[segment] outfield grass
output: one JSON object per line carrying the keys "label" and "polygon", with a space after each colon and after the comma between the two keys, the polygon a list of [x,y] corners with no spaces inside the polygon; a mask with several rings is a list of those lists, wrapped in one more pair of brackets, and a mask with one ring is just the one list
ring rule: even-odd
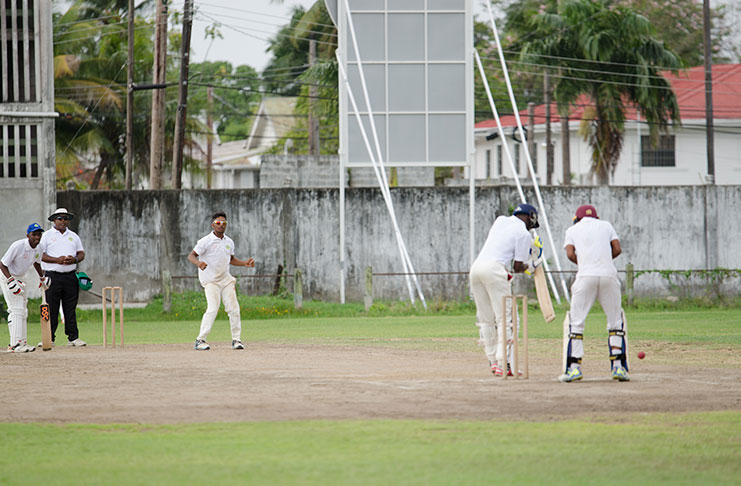
{"label": "outfield grass", "polygon": [[381,484],[388,485],[537,484],[562,485],[585,484],[615,485],[644,484],[700,485],[740,484],[741,480],[741,414],[735,413],[674,414],[627,416],[619,423],[572,421],[535,423],[521,422],[419,421],[312,421],[182,425],[176,426],[3,424],[0,428],[0,484],[72,484],[81,485],[120,484],[130,485],[233,484],[330,485]]}
{"label": "outfield grass", "polygon": [[[67,425],[0,423],[0,484],[302,484],[406,484],[539,484],[560,485],[583,484],[617,485],[636,484],[741,484],[741,410],[726,412],[678,414],[617,414],[614,420],[540,422],[383,420],[341,421],[296,421],[224,424],[220,423],[177,425]],[[477,332],[472,312],[463,307],[444,310],[439,314],[362,317],[363,309],[333,305],[299,318],[275,313],[255,320],[243,311],[243,338],[249,342],[305,342],[338,343],[362,346],[410,341],[414,347],[447,346],[445,350],[474,350]],[[627,311],[632,342],[692,344],[701,348],[722,347],[732,354],[741,351],[741,309],[685,308],[678,310],[640,308]],[[177,318],[157,319],[159,309],[126,310],[126,343],[192,343],[198,330],[202,310],[195,307]],[[536,309],[530,309],[530,337],[558,349],[564,308],[559,308],[557,321],[546,324]],[[94,345],[102,343],[100,311],[85,311],[80,321],[81,337]],[[604,341],[604,315],[596,307],[589,317],[584,338]],[[228,323],[221,313],[210,336],[215,341],[228,341]],[[254,309],[265,308],[269,301],[250,300],[242,304]],[[38,325],[29,325],[29,340],[40,339]]]}

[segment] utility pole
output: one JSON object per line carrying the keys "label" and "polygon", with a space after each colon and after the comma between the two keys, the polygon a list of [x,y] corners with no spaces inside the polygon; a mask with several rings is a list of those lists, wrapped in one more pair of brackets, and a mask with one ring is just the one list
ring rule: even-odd
{"label": "utility pole", "polygon": [[712,81],[712,66],[710,9],[709,0],[703,0],[704,38],[704,60],[705,82],[706,134],[707,162],[707,177],[706,182],[711,185],[715,184],[714,147],[714,141]]}
{"label": "utility pole", "polygon": [[568,114],[569,116],[568,106],[560,108],[559,112],[561,131],[562,170],[563,185],[567,186],[571,184],[570,159],[570,145],[569,122]]}
{"label": "utility pole", "polygon": [[185,0],[183,26],[181,44],[181,57],[178,102],[173,150],[172,179],[172,187],[175,189],[181,189],[182,183],[183,149],[185,134],[185,125],[187,110],[188,80],[189,66],[189,55],[191,39],[193,0]]}
{"label": "utility pole", "polygon": [[554,169],[554,156],[552,142],[551,119],[551,108],[550,81],[547,69],[544,74],[545,116],[546,151],[546,185],[552,185],[552,177]]}
{"label": "utility pole", "polygon": [[[308,132],[308,136],[309,154],[313,156],[318,156],[320,152],[318,121],[315,117],[317,89],[313,81],[309,88],[309,95]],[[310,39],[309,44],[309,64],[312,68],[316,62],[316,42],[314,39]]]}
{"label": "utility pole", "polygon": [[209,134],[207,138],[207,151],[206,155],[207,163],[207,189],[212,189],[212,175],[213,153],[213,110],[213,87],[209,86],[207,89],[207,123]]}
{"label": "utility pole", "polygon": [[[150,189],[157,190],[162,188],[162,172],[164,145],[165,107],[165,89],[155,89],[152,93],[152,110],[150,152]],[[157,85],[166,83],[166,56],[167,34],[167,0],[157,0],[156,9],[153,84]]]}
{"label": "utility pole", "polygon": [[134,7],[134,0],[128,0],[128,35],[127,42],[128,46],[127,63],[127,97],[126,120],[126,151],[125,174],[125,190],[132,190],[133,150],[133,112],[134,94],[133,89],[134,61],[134,20],[135,16]]}
{"label": "utility pole", "polygon": [[[533,162],[533,169],[537,171],[537,156],[536,151],[537,147],[535,141],[535,130],[534,115],[535,103],[529,102],[527,107],[528,115],[527,140],[522,142],[527,144],[527,148],[530,154],[531,159]],[[530,173],[533,180],[537,178],[536,173]]]}

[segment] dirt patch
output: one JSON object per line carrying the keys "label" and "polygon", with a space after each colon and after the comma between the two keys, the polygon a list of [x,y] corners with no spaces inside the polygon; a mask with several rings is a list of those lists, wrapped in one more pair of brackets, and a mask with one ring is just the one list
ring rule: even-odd
{"label": "dirt patch", "polygon": [[[563,384],[554,380],[559,371],[558,343],[546,348],[545,343],[535,343],[531,352],[529,380],[503,380],[492,376],[480,351],[428,349],[423,341],[420,348],[373,344],[360,346],[343,343],[248,343],[246,351],[234,351],[225,343],[213,343],[209,352],[195,352],[190,345],[135,345],[114,349],[91,346],[84,348],[59,348],[20,355],[0,353],[0,370],[5,391],[0,398],[3,422],[93,423],[171,423],[321,419],[457,419],[558,420],[567,418],[613,416],[620,413],[636,413],[741,410],[741,376],[737,362],[704,368],[696,364],[680,366],[649,358],[663,354],[656,343],[645,361],[633,360],[630,383],[617,383],[610,379],[606,359],[587,359],[583,367],[585,378],[581,383]],[[451,340],[450,348],[469,347],[470,340]]]}

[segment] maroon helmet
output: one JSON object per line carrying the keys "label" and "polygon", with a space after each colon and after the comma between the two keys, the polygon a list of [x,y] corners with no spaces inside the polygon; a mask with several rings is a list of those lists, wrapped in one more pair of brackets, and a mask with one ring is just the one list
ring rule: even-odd
{"label": "maroon helmet", "polygon": [[575,215],[573,219],[575,223],[579,221],[585,217],[592,217],[599,220],[596,209],[590,205],[581,205],[576,211]]}

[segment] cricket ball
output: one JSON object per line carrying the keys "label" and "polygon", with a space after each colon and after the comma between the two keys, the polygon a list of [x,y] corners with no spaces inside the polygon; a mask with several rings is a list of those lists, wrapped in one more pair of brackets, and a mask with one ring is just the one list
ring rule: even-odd
{"label": "cricket ball", "polygon": [[646,354],[642,351],[637,354],[637,355],[639,359],[644,359],[645,355]]}

